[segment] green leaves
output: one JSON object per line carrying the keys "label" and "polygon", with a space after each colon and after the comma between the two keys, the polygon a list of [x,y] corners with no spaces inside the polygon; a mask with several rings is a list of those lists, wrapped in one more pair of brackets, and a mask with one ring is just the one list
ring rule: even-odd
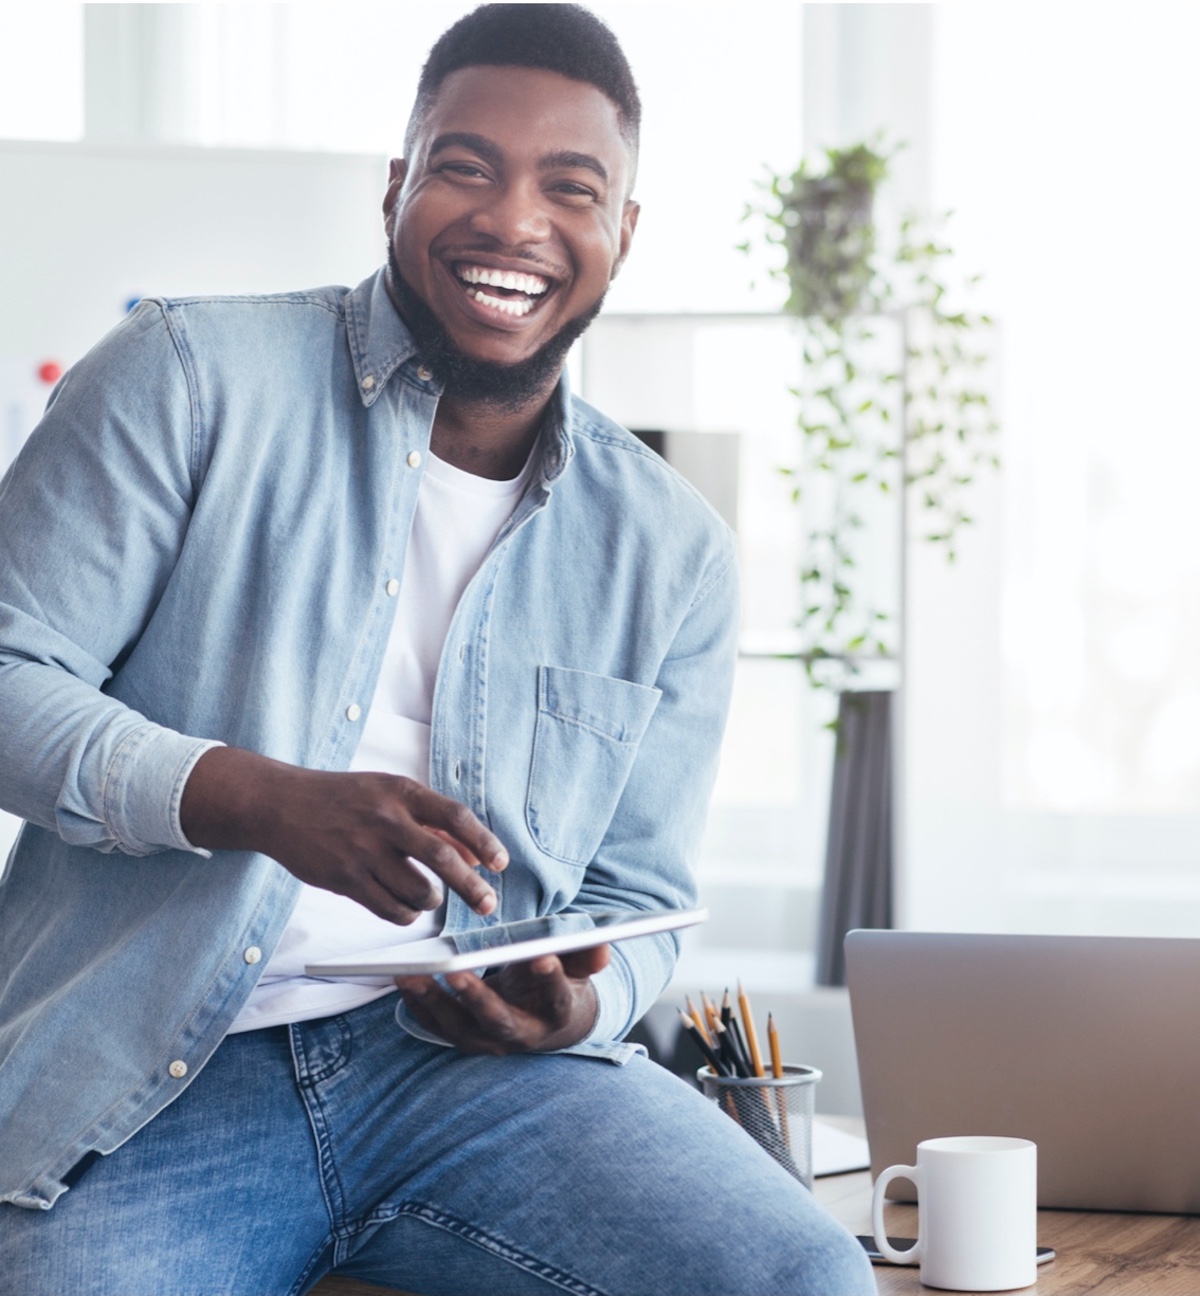
{"label": "green leaves", "polygon": [[[758,226],[760,241],[783,250],[784,264],[775,274],[789,284],[786,312],[803,319],[804,381],[789,389],[797,402],[798,455],[795,465],[780,469],[793,499],[811,519],[798,575],[805,591],[800,657],[814,686],[833,686],[867,654],[889,656],[890,613],[864,604],[849,536],[879,515],[881,499],[894,499],[907,489],[921,518],[916,531],[955,562],[958,536],[973,520],[963,503],[982,470],[1000,466],[993,442],[998,430],[986,385],[990,316],[973,308],[972,297],[983,277],[955,275],[953,250],[943,233],[949,212],[932,219],[904,212],[890,229],[878,225],[875,198],[901,145],[888,146],[881,135],[844,149],[828,149],[818,161],[805,160],[789,175],[767,171],[742,219]],[[855,502],[875,499],[865,511]]]}

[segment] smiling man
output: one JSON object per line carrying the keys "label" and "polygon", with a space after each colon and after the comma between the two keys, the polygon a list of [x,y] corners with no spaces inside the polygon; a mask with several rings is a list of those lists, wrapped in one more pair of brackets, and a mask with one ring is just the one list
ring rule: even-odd
{"label": "smiling man", "polygon": [[640,108],[626,60],[606,27],[576,5],[494,5],[461,19],[433,48],[384,201],[389,263],[364,285],[267,297],[147,301],[68,373],[0,492],[0,803],[27,820],[0,892],[0,1296],[304,1292],[330,1270],[423,1293],[852,1293],[874,1289],[858,1245],[718,1109],[621,1040],[669,979],[676,949],[669,935],[447,979],[324,981],[304,975],[314,959],[535,914],[685,906],[729,692],[736,638],[735,561],[730,535],[694,491],[626,432],[567,392],[562,364],[628,254],[638,215],[632,192]]}

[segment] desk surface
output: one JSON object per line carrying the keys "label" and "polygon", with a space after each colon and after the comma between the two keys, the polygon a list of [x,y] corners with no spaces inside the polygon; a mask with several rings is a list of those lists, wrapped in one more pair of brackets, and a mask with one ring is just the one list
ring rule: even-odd
{"label": "desk surface", "polygon": [[[1023,1290],[1038,1296],[1142,1296],[1196,1296],[1200,1291],[1200,1217],[1047,1210],[1039,1212],[1038,1244],[1055,1247],[1057,1259],[1039,1268],[1037,1285]],[[815,1196],[830,1212],[855,1234],[870,1234],[871,1181],[868,1171],[816,1180]],[[920,1284],[917,1267],[879,1266],[875,1270],[880,1296],[931,1292]],[[885,1207],[888,1232],[893,1236],[913,1236],[916,1231],[916,1207],[891,1203]]]}

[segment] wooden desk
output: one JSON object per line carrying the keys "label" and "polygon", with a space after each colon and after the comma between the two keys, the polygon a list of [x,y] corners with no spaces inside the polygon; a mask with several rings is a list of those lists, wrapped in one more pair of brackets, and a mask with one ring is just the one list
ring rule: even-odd
{"label": "wooden desk", "polygon": [[309,1292],[309,1296],[409,1296],[399,1289],[381,1287],[337,1275],[327,1275]]}
{"label": "wooden desk", "polygon": [[[1046,1210],[1039,1212],[1038,1243],[1055,1248],[1058,1258],[1039,1268],[1037,1284],[1023,1291],[1041,1296],[1196,1296],[1200,1293],[1200,1217]],[[871,1179],[866,1171],[816,1180],[815,1197],[854,1234],[870,1234]],[[880,1295],[930,1293],[920,1284],[918,1266],[878,1266],[875,1270]],[[916,1235],[916,1207],[892,1203],[885,1208],[888,1234],[903,1237]]]}

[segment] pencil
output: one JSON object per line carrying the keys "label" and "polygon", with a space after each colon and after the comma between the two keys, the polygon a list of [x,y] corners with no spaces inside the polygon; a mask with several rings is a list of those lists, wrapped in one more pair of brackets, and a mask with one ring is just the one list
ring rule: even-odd
{"label": "pencil", "polygon": [[730,993],[727,986],[724,992],[720,1014],[722,1024],[728,1029],[729,1028],[732,1015],[732,1007]]}
{"label": "pencil", "polygon": [[710,1035],[715,1035],[714,1023],[719,1019],[715,1007],[711,1002],[705,992],[701,990],[701,998],[704,1015]]}
{"label": "pencil", "polygon": [[743,1078],[749,1078],[748,1068],[739,1055],[731,1032],[719,1020],[714,1023],[714,1034],[722,1057],[726,1059],[730,1067],[730,1074]]}
{"label": "pencil", "polygon": [[746,1039],[755,1076],[764,1078],[765,1072],[763,1062],[749,1001],[740,979],[738,985],[738,998]]}
{"label": "pencil", "polygon": [[744,1039],[739,1023],[736,1016],[731,1016],[728,1028],[738,1055],[745,1065],[745,1072],[748,1078],[755,1075],[752,1060]]}
{"label": "pencil", "polygon": [[685,999],[687,1012],[700,1034],[711,1047],[711,1039],[710,1039],[702,1017],[698,1010],[694,1006],[689,996]]}
{"label": "pencil", "polygon": [[[784,1072],[778,1034],[772,1016],[769,1012],[767,1031],[773,1078],[778,1079],[783,1078]],[[788,1120],[786,1092],[780,1091],[776,1096],[780,1121],[780,1132],[786,1146],[790,1149],[790,1134]]]}
{"label": "pencil", "polygon": [[784,1074],[781,1056],[778,1033],[775,1026],[772,1015],[768,1013],[768,1038],[772,1067],[772,1073],[775,1079],[782,1078]]}
{"label": "pencil", "polygon": [[680,1017],[682,1025],[688,1030],[701,1053],[714,1073],[719,1076],[724,1076],[729,1074],[725,1064],[721,1060],[701,1032],[699,1028],[686,1012],[680,1009]]}

